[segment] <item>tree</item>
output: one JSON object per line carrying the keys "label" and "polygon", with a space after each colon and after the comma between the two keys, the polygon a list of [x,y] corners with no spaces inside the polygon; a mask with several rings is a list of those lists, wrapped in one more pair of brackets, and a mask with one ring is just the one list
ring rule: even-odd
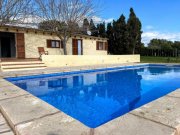
{"label": "tree", "polygon": [[[77,25],[81,23],[85,18],[89,18],[93,15],[94,15],[96,10],[94,5],[93,1],[89,0],[45,0],[47,1],[41,0],[36,0],[38,9],[37,15],[42,18],[44,18],[44,21],[52,21],[52,23],[49,24],[54,26],[52,27],[56,27],[56,30],[53,32],[56,32],[57,36],[63,41],[64,47],[64,54],[67,55],[67,42],[70,37],[70,36],[78,34],[82,32],[80,29],[77,29]],[[61,22],[59,24],[55,23],[54,24],[52,20],[56,20],[54,21]]]}
{"label": "tree", "polygon": [[83,22],[83,27],[82,25],[83,29],[83,33],[86,34],[88,33],[86,32],[90,30],[89,29],[90,25],[88,19],[86,17]]}
{"label": "tree", "polygon": [[114,47],[114,32],[113,28],[112,23],[108,23],[107,26],[107,31],[106,32],[108,40],[109,38],[108,43],[109,46],[108,49],[109,52],[107,53],[114,54],[114,50],[115,52]]}
{"label": "tree", "polygon": [[8,24],[12,24],[23,23],[26,16],[30,15],[33,11],[31,6],[32,2],[31,0],[0,0],[0,26]]}
{"label": "tree", "polygon": [[161,49],[161,46],[159,44],[159,40],[157,39],[152,39],[148,45],[148,48],[153,49]]}
{"label": "tree", "polygon": [[119,19],[114,23],[114,36],[115,40],[114,45],[115,52],[113,53],[118,54],[124,54],[128,53],[128,35],[126,22],[125,17],[124,15],[121,15]]}
{"label": "tree", "polygon": [[136,54],[134,53],[139,53],[140,50],[139,50],[141,47],[141,35],[142,33],[141,28],[142,26],[140,21],[136,16],[133,9],[131,7],[130,12],[129,18],[127,23],[128,35],[129,39],[128,37],[129,44],[128,42],[129,46],[129,53]]}
{"label": "tree", "polygon": [[98,31],[92,19],[91,19],[90,23],[90,27],[91,35],[94,36],[98,36]]}
{"label": "tree", "polygon": [[[57,26],[62,25],[64,24],[61,24],[61,22],[54,20],[50,20],[48,21],[44,21],[39,23],[38,26],[39,29],[47,30],[56,31]],[[51,25],[52,24],[54,25]]]}
{"label": "tree", "polygon": [[144,48],[142,49],[146,48],[145,44],[143,43],[141,43],[141,49]]}
{"label": "tree", "polygon": [[174,43],[171,41],[170,41],[163,39],[152,39],[148,45],[148,48],[153,49],[157,49],[168,50],[172,49],[172,47]]}
{"label": "tree", "polygon": [[180,41],[175,41],[173,45],[171,46],[175,49],[180,50]]}
{"label": "tree", "polygon": [[98,24],[100,25],[97,25],[98,32],[98,36],[105,38],[106,36],[106,31],[105,22],[102,23]]}

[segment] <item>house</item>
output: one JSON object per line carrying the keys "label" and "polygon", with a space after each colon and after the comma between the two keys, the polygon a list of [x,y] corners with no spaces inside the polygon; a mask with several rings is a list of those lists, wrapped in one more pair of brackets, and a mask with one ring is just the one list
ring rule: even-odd
{"label": "house", "polygon": [[[20,59],[31,58],[39,58],[39,57],[38,47],[43,47],[46,52],[47,50],[49,55],[64,55],[63,48],[64,47],[60,39],[54,32],[41,30],[39,29],[27,28],[12,26],[1,26],[0,29],[0,58],[16,58]],[[67,54],[70,55],[107,55],[108,46],[106,38],[95,37],[86,35],[75,35],[70,37],[67,43]]]}
{"label": "house", "polygon": [[[53,67],[82,66],[103,64],[107,65],[108,64],[112,64],[140,62],[140,55],[108,55],[108,47],[107,38],[96,37],[85,35],[74,35],[70,37],[67,43],[67,56],[64,56],[64,47],[61,40],[54,32],[31,28],[26,28],[14,26],[1,26],[0,29],[0,71],[8,71],[36,69],[40,69],[48,67]],[[40,58],[39,48],[43,49],[43,50],[48,52],[48,55],[41,56],[42,60],[38,59]],[[81,57],[77,56],[81,54]]]}

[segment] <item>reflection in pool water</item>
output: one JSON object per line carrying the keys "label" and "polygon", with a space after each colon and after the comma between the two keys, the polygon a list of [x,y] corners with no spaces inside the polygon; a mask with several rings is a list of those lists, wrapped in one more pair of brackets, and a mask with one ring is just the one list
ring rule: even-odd
{"label": "reflection in pool water", "polygon": [[63,76],[58,76],[41,78],[29,79],[12,81],[14,84],[24,89],[43,100],[59,109],[67,114],[80,121],[91,128],[95,128],[105,123],[126,113],[147,103],[156,99],[173,91],[180,87],[180,68],[170,67],[153,67],[142,67],[137,69],[123,70],[112,71],[92,73],[81,74],[77,75]]}

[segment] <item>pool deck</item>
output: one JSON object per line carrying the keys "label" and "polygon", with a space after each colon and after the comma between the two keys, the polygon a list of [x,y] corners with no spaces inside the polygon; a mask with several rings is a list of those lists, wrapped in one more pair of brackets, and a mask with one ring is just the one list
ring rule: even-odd
{"label": "pool deck", "polygon": [[[51,73],[71,71],[99,68],[103,67],[107,67],[122,66],[122,65],[108,65],[80,67],[62,68],[48,68],[43,70],[29,71],[4,72],[0,72],[0,110],[2,114],[0,117],[0,135],[13,135],[11,129],[18,135],[180,135],[180,89],[177,90],[161,98],[143,106],[131,112],[113,120],[95,129],[91,129],[85,126],[76,120],[65,114],[57,109],[18,87],[7,81],[2,78],[6,77],[19,76]],[[8,130],[5,134],[1,134],[1,120]],[[3,118],[4,117],[7,121],[11,128],[10,129]],[[128,65],[134,65],[133,63]]]}
{"label": "pool deck", "polygon": [[14,135],[14,133],[13,133],[11,128],[10,127],[7,123],[2,114],[0,112],[0,135]]}

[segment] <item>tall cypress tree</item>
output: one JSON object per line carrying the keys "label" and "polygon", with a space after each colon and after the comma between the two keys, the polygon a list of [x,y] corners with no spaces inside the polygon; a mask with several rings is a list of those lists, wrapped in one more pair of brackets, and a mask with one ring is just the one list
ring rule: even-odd
{"label": "tall cypress tree", "polygon": [[118,20],[114,23],[114,34],[115,42],[114,46],[116,51],[115,54],[124,54],[128,53],[128,36],[127,27],[126,23],[125,16],[122,14]]}
{"label": "tall cypress tree", "polygon": [[137,37],[137,41],[135,51],[136,54],[140,54],[141,52],[142,41],[141,43],[142,36],[141,38],[142,32],[142,25],[140,20],[139,19],[138,17],[137,20],[137,32],[138,30]]}
{"label": "tall cypress tree", "polygon": [[114,43],[114,32],[113,28],[112,23],[108,23],[107,26],[107,31],[106,32],[108,40],[109,38],[108,43],[109,47],[108,48],[108,53],[113,54],[114,54],[114,48],[113,50],[114,46],[113,47]]}
{"label": "tall cypress tree", "polygon": [[89,22],[87,18],[85,18],[83,22],[83,33],[86,34],[87,34],[87,30],[88,31],[90,26]]}
{"label": "tall cypress tree", "polygon": [[98,31],[99,33],[97,34],[101,37],[105,38],[106,37],[106,33],[105,22],[102,23],[101,22],[98,26],[97,24]]}
{"label": "tall cypress tree", "polygon": [[128,35],[129,39],[128,37],[128,42],[129,46],[128,53],[133,53],[131,54],[139,53],[139,50],[141,46],[141,33],[142,35],[141,26],[142,28],[140,20],[137,18],[134,12],[133,7],[132,9],[131,7],[130,12],[129,18],[127,23]]}
{"label": "tall cypress tree", "polygon": [[90,27],[91,35],[94,36],[98,36],[98,31],[92,19],[91,19],[90,23]]}

